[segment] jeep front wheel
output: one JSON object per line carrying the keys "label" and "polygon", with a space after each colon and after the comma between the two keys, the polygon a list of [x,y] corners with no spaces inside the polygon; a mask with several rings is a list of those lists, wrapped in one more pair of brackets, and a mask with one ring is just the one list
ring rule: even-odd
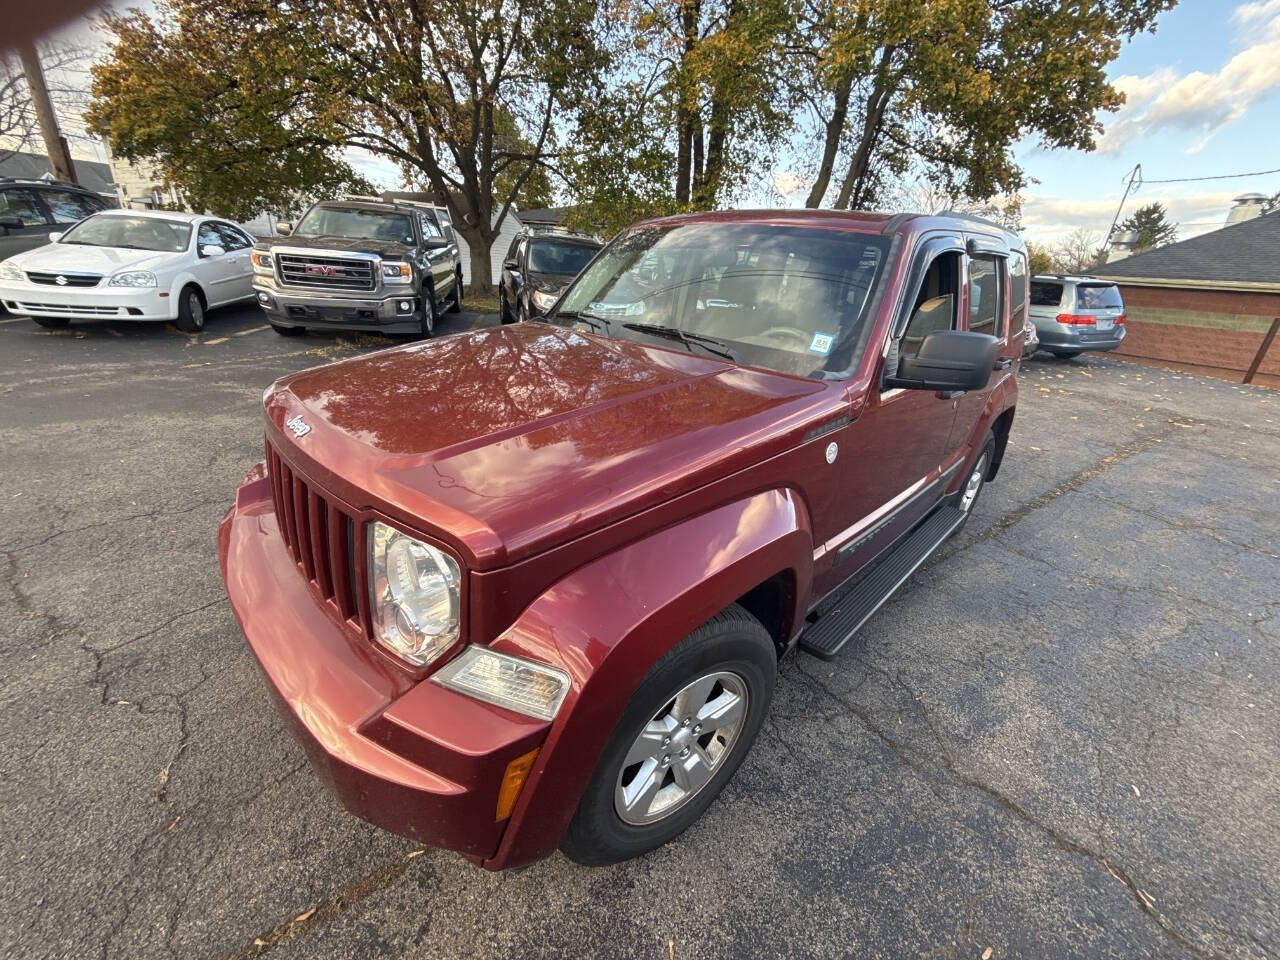
{"label": "jeep front wheel", "polygon": [[708,621],[674,647],[655,664],[632,697],[598,763],[561,846],[564,853],[578,863],[595,866],[632,858],[667,843],[687,828],[711,805],[746,755],[768,711],[776,678],[776,655],[772,639],[762,625],[745,610],[735,604]]}

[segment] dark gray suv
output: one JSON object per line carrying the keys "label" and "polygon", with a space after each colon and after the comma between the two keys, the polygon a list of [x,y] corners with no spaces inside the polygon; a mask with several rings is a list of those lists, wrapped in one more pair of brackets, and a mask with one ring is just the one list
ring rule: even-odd
{"label": "dark gray suv", "polygon": [[48,243],[50,232],[62,231],[90,215],[116,205],[99,195],[75,185],[56,181],[28,180],[5,177],[0,179],[0,261]]}

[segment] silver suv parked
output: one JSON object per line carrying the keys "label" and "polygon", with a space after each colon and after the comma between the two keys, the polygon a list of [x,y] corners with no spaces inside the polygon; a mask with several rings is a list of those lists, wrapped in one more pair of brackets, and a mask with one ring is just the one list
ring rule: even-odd
{"label": "silver suv parked", "polygon": [[1119,289],[1114,283],[1084,276],[1038,275],[1033,277],[1030,286],[1030,317],[1039,334],[1040,348],[1063,358],[1075,357],[1084,351],[1111,351],[1124,340],[1126,313]]}

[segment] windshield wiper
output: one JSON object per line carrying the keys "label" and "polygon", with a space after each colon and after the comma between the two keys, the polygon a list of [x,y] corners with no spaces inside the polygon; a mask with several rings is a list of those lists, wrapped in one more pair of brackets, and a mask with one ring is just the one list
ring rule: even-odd
{"label": "windshield wiper", "polygon": [[709,352],[723,357],[736,363],[736,358],[726,343],[714,338],[695,333],[687,332],[674,327],[646,323],[630,322],[622,324],[624,328],[682,342],[687,346],[691,344],[698,344]]}

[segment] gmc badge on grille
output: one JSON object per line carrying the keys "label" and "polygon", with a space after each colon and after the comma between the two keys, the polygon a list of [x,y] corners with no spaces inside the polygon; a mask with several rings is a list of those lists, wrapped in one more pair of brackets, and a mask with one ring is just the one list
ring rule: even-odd
{"label": "gmc badge on grille", "polygon": [[295,437],[299,439],[303,437],[311,431],[311,426],[304,421],[300,414],[286,421],[284,426],[288,427]]}

